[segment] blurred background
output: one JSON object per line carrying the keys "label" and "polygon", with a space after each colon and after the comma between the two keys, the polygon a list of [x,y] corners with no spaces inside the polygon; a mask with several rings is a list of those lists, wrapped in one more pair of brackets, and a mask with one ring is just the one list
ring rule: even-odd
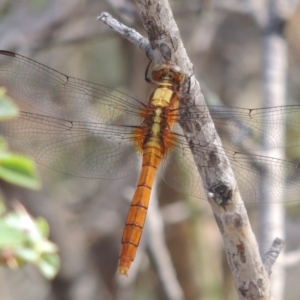
{"label": "blurred background", "polygon": [[[39,193],[0,182],[2,197],[8,202],[18,199],[33,216],[43,216],[49,222],[52,240],[58,245],[61,262],[60,272],[53,281],[46,281],[32,265],[17,271],[0,268],[0,299],[10,300],[19,299],[55,299],[60,300],[95,299],[148,299],[207,299],[237,299],[232,277],[222,245],[222,239],[208,203],[176,192],[159,179],[157,193],[161,217],[156,223],[163,221],[162,241],[168,252],[164,262],[159,262],[151,246],[154,241],[151,225],[146,225],[136,260],[127,279],[116,275],[122,232],[130,201],[136,184],[138,173],[120,180],[104,181],[71,177],[39,166],[43,189]],[[83,0],[0,0],[0,49],[12,51],[31,58],[65,74],[126,91],[130,95],[143,101],[153,88],[145,82],[144,75],[148,60],[142,52],[95,18],[105,10],[119,20],[144,35],[144,31],[135,2],[128,0],[115,1]],[[184,43],[194,67],[194,74],[199,79],[208,103],[213,104],[252,108],[261,107],[262,93],[262,31],[241,1],[221,1],[177,0],[170,3]],[[300,8],[294,8],[283,28],[283,34],[286,39],[288,50],[288,64],[286,104],[300,104]],[[285,234],[286,252],[299,249],[300,207],[298,202],[286,206]],[[299,299],[300,265],[296,263],[285,268],[285,287],[283,300]],[[254,230],[259,231],[258,207],[252,205],[249,212]],[[288,161],[300,161],[300,148],[291,148],[286,151]],[[164,276],[162,269],[171,270],[174,274]]]}

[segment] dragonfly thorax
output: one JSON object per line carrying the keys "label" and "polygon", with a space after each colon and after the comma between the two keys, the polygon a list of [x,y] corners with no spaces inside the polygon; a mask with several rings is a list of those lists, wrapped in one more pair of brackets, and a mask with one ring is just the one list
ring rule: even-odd
{"label": "dragonfly thorax", "polygon": [[177,88],[181,86],[185,81],[186,77],[184,73],[179,66],[172,62],[167,62],[162,64],[158,64],[153,67],[151,71],[151,81],[159,85],[165,86],[169,86],[175,88]]}

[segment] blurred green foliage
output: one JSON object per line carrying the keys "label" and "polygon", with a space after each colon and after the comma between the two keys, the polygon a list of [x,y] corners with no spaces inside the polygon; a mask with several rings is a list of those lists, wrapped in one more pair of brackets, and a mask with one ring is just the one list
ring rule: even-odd
{"label": "blurred green foliage", "polygon": [[[46,278],[51,279],[56,275],[59,269],[60,261],[57,252],[58,250],[56,245],[48,240],[49,234],[49,227],[45,219],[39,218],[34,219],[29,215],[24,207],[19,203],[14,204],[15,209],[10,212],[6,211],[4,204],[0,201],[0,264],[15,269],[32,262]],[[17,154],[9,153],[7,144],[4,139],[0,137],[0,178],[10,183],[27,188],[36,189],[40,188],[40,182],[34,162],[28,158]],[[0,121],[9,119],[18,115],[18,109],[15,105],[5,94],[5,89],[0,88]]]}

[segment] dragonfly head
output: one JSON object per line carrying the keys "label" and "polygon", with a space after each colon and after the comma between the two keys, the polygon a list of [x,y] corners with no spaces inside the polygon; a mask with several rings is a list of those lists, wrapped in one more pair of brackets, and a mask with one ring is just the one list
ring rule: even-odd
{"label": "dragonfly head", "polygon": [[151,81],[159,85],[161,84],[168,85],[173,87],[178,88],[184,83],[186,79],[186,75],[185,74],[179,66],[172,62],[167,62],[162,64],[158,64],[153,67],[151,71]]}

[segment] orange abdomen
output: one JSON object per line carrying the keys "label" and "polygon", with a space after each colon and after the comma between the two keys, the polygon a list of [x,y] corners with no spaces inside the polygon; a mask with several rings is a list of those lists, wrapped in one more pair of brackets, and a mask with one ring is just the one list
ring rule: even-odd
{"label": "orange abdomen", "polygon": [[127,217],[122,239],[122,247],[120,253],[119,259],[118,274],[127,275],[128,270],[135,257],[138,245],[140,240],[146,217],[146,215],[149,203],[152,186],[155,178],[156,172],[163,156],[162,149],[158,142],[154,147],[152,143],[146,144],[143,151],[143,157],[142,168],[137,187]]}

